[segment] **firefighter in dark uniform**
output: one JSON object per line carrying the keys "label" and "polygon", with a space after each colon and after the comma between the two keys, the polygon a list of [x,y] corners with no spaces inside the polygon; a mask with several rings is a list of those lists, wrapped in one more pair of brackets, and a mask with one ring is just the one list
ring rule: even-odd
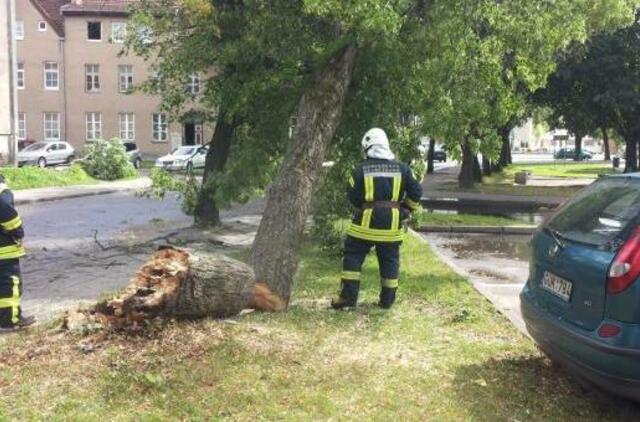
{"label": "firefighter in dark uniform", "polygon": [[367,158],[353,172],[349,181],[348,200],[357,208],[348,231],[344,246],[343,270],[341,278],[341,292],[338,299],[332,301],[331,305],[335,310],[356,306],[360,286],[361,268],[368,253],[374,248],[378,259],[381,282],[379,306],[388,310],[394,303],[398,286],[400,249],[404,232],[402,225],[420,205],[422,190],[420,183],[416,180],[409,166],[396,160],[390,149],[387,136],[382,129],[374,128],[367,132],[362,141],[362,146]]}
{"label": "firefighter in dark uniform", "polygon": [[4,177],[0,176],[0,329],[9,330],[23,327],[31,324],[36,320],[32,317],[26,318],[21,315],[21,303],[22,285],[19,259],[26,254],[22,242],[24,234],[21,217],[15,211],[13,194],[5,183]]}

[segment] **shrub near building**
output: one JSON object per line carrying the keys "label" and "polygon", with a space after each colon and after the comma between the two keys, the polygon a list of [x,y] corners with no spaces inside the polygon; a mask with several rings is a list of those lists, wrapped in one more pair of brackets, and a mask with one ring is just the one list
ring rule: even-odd
{"label": "shrub near building", "polygon": [[84,153],[83,166],[87,173],[93,177],[100,180],[114,180],[135,177],[137,173],[121,141],[117,137],[108,141],[102,140],[98,140],[86,146]]}

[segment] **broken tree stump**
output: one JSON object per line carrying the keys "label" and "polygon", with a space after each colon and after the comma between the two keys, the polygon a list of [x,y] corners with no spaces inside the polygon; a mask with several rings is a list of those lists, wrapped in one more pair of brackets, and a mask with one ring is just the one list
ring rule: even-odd
{"label": "broken tree stump", "polygon": [[216,317],[221,318],[236,315],[248,307],[265,311],[278,311],[285,308],[285,304],[262,283],[256,283],[253,270],[246,264],[225,256],[206,252],[189,252],[175,248],[167,247],[156,251],[149,260],[141,267],[121,294],[114,298],[97,304],[92,312],[92,318],[103,326],[113,328],[135,327],[147,320],[159,317],[194,319],[206,317]]}

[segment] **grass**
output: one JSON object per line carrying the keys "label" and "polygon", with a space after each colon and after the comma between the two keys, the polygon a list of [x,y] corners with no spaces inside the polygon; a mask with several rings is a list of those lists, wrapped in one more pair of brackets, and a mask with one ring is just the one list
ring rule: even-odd
{"label": "grass", "polygon": [[553,162],[555,163],[525,164],[515,164],[505,169],[503,173],[506,178],[512,180],[517,172],[527,171],[535,176],[546,177],[575,178],[595,178],[602,174],[610,174],[616,172],[610,164],[576,162]]}
{"label": "grass", "polygon": [[438,190],[453,192],[460,191],[478,193],[489,195],[524,196],[539,197],[556,197],[565,198],[572,197],[584,187],[576,186],[542,186],[516,185],[511,182],[511,179],[507,180],[503,175],[493,175],[495,176],[485,177],[483,184],[476,184],[472,189],[460,189],[457,183],[444,183],[439,186]]}
{"label": "grass", "polygon": [[19,190],[36,188],[66,186],[97,183],[97,180],[88,175],[82,167],[78,165],[73,165],[68,168],[63,169],[49,168],[42,168],[30,166],[20,167],[5,167],[0,169],[0,173],[4,176],[10,188],[14,190]]}
{"label": "grass", "polygon": [[595,393],[585,397],[578,385],[550,363],[485,300],[467,282],[437,260],[428,247],[412,237],[403,246],[401,286],[397,306],[385,312],[374,305],[378,291],[377,271],[371,258],[365,267],[360,307],[352,312],[327,311],[328,300],[337,290],[341,260],[327,256],[310,244],[305,245],[290,311],[276,314],[252,314],[236,319],[234,323],[211,319],[198,322],[171,322],[163,329],[144,336],[100,335],[81,337],[46,331],[20,335],[0,345],[0,420],[247,420],[533,420],[615,420],[626,416],[625,407]]}
{"label": "grass", "polygon": [[486,215],[466,214],[444,213],[434,213],[424,212],[421,217],[420,221],[421,225],[450,226],[504,226],[525,225],[522,221],[506,217]]}

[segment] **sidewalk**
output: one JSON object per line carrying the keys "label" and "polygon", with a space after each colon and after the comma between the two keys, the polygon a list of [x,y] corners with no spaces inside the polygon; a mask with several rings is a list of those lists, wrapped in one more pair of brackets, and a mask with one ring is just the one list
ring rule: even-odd
{"label": "sidewalk", "polygon": [[[454,205],[456,202],[469,207],[488,206],[506,208],[518,208],[524,206],[528,206],[536,208],[554,208],[566,201],[567,197],[545,196],[505,195],[445,190],[447,186],[458,182],[457,177],[460,167],[452,166],[437,171],[433,174],[425,176],[423,183],[423,205],[428,208],[450,205]],[[549,178],[534,178],[529,186],[558,186],[558,182],[562,186],[584,186],[592,181],[588,179],[566,179],[560,180]]]}
{"label": "sidewalk", "polygon": [[136,179],[111,182],[102,182],[90,185],[80,185],[60,187],[50,187],[33,189],[19,190],[14,192],[15,201],[17,205],[21,205],[33,203],[83,197],[90,196],[110,194],[119,192],[134,191],[145,189],[151,186],[151,180],[147,177],[141,177]]}

